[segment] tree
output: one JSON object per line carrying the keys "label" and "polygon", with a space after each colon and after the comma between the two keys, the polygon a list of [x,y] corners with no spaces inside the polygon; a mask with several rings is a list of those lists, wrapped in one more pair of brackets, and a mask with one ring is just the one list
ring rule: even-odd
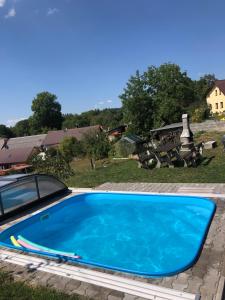
{"label": "tree", "polygon": [[5,124],[0,124],[0,138],[9,138],[13,136],[13,133],[10,128],[4,125]]}
{"label": "tree", "polygon": [[165,63],[158,67],[150,66],[147,71],[144,75],[148,89],[152,95],[154,103],[154,127],[160,126],[162,125],[180,121],[181,115],[195,100],[195,97],[192,80],[188,77],[186,72],[182,72],[178,65],[169,63]]}
{"label": "tree", "polygon": [[87,111],[80,114],[69,114],[63,115],[64,119],[62,127],[65,128],[69,128],[82,127],[94,125],[102,125],[103,127],[110,128],[116,127],[119,125],[123,124],[123,118],[122,109],[118,108],[105,108],[107,109],[99,110],[99,109]]}
{"label": "tree", "polygon": [[209,117],[210,113],[210,110],[206,103],[203,103],[203,104],[195,108],[192,112],[191,117],[191,121],[194,122],[198,122],[196,123],[202,122]]}
{"label": "tree", "polygon": [[66,114],[65,116],[64,114],[64,119],[62,124],[62,128],[67,128],[67,129],[71,128],[82,127],[90,126],[90,121],[87,117],[83,116],[83,114],[80,115],[76,114]]}
{"label": "tree", "polygon": [[166,63],[158,67],[152,66],[147,69],[141,76],[139,72],[129,80],[123,94],[120,96],[123,106],[124,117],[127,123],[131,123],[131,129],[139,134],[146,135],[148,134],[150,129],[167,124],[180,121],[182,112],[186,111],[188,108],[196,99],[194,91],[194,86],[192,80],[187,76],[186,72],[181,72],[180,67],[174,64]]}
{"label": "tree", "polygon": [[37,131],[41,132],[41,128],[54,129],[61,129],[62,123],[62,118],[61,107],[60,103],[56,101],[58,99],[55,95],[48,92],[44,92],[37,94],[32,103],[32,107],[33,115],[30,121],[34,132]]}
{"label": "tree", "polygon": [[200,80],[195,81],[195,91],[197,98],[199,102],[204,103],[206,102],[206,97],[209,92],[213,87],[215,83],[216,79],[217,80],[214,74],[207,74],[203,76],[198,79]]}
{"label": "tree", "polygon": [[95,161],[101,159],[108,157],[108,155],[110,148],[110,144],[108,139],[104,132],[98,132],[94,130],[87,133],[82,141],[84,150],[86,155],[90,160],[92,169],[95,169]]}
{"label": "tree", "polygon": [[59,146],[59,150],[64,158],[67,162],[71,162],[72,161],[74,157],[80,157],[84,155],[84,151],[82,145],[83,144],[74,137],[65,137]]}
{"label": "tree", "polygon": [[14,127],[13,126],[12,130],[15,136],[19,137],[24,136],[28,136],[30,133],[30,124],[28,119],[24,119],[26,120],[22,120],[16,123]]}
{"label": "tree", "polygon": [[130,130],[138,134],[144,134],[150,130],[153,126],[153,113],[154,115],[153,99],[151,94],[146,85],[146,81],[143,75],[142,75],[137,71],[135,76],[132,76],[129,80],[123,94],[120,97],[122,101],[122,106],[123,114],[125,123],[129,124],[129,130]]}
{"label": "tree", "polygon": [[111,128],[117,127],[122,124],[123,124],[123,116],[122,109],[120,108],[105,108],[107,109],[99,110],[98,109],[98,114],[93,115],[90,120],[90,125],[101,125],[106,128]]}

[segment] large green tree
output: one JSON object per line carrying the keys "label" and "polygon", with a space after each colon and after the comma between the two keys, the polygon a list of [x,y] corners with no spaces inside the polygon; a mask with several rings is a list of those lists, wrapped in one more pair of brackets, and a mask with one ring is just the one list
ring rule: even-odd
{"label": "large green tree", "polygon": [[14,135],[18,137],[23,136],[28,136],[30,133],[30,124],[28,119],[24,119],[26,120],[22,120],[16,123],[14,127],[12,129]]}
{"label": "large green tree", "polygon": [[186,72],[182,72],[177,64],[166,63],[158,67],[152,66],[147,69],[142,75],[138,71],[135,76],[132,76],[128,82],[123,94],[120,97],[122,101],[124,117],[127,123],[131,124],[130,128],[140,134],[147,135],[150,129],[167,124],[180,121],[181,115],[183,111],[186,111],[191,104],[196,101],[196,96],[194,92],[194,88],[193,81],[187,76]]}
{"label": "large green tree", "polygon": [[200,77],[200,79],[195,81],[194,83],[195,85],[195,92],[199,102],[205,103],[206,97],[207,95],[214,85],[216,80],[217,80],[214,74],[205,74],[204,76]]}
{"label": "large green tree", "polygon": [[144,75],[148,89],[152,95],[154,103],[154,127],[175,122],[180,121],[181,116],[182,112],[186,110],[195,100],[195,94],[193,88],[193,84],[192,80],[188,77],[186,72],[182,72],[179,66],[175,64],[167,63],[158,67],[150,66],[147,71]]}
{"label": "large green tree", "polygon": [[0,124],[0,138],[9,138],[13,136],[13,133],[11,129],[3,124]]}
{"label": "large green tree", "polygon": [[135,75],[130,78],[125,89],[123,94],[120,97],[122,101],[123,107],[122,106],[124,118],[125,123],[129,124],[129,129],[134,132],[138,134],[143,134],[149,131],[153,126],[153,122],[154,118],[153,116],[154,112],[154,108],[152,95],[152,91],[150,91],[148,86],[146,85],[146,81],[144,75],[142,75],[137,71]]}
{"label": "large green tree", "polygon": [[90,121],[87,117],[83,116],[83,114],[67,114],[63,116],[64,118],[62,125],[63,128],[70,128],[83,127],[90,126]]}
{"label": "large green tree", "polygon": [[52,94],[48,92],[44,92],[37,94],[36,98],[35,99],[34,97],[31,108],[33,112],[33,115],[31,120],[30,121],[34,132],[38,130],[40,132],[44,131],[42,130],[43,128],[50,129],[61,129],[62,123],[62,118],[61,107],[60,103],[56,101],[57,99],[56,95]]}
{"label": "large green tree", "polygon": [[100,109],[86,111],[80,114],[68,114],[64,115],[64,119],[62,127],[65,128],[83,127],[93,125],[101,125],[106,128],[112,128],[122,124],[123,122],[123,118],[122,109],[118,108],[105,108],[107,109],[99,110]]}

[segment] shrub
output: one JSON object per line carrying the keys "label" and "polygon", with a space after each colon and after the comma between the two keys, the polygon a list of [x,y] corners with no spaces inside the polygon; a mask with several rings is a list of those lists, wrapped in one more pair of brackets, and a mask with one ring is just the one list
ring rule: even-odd
{"label": "shrub", "polygon": [[79,141],[74,137],[65,137],[59,146],[59,150],[62,155],[67,162],[71,162],[72,161],[74,157],[82,157],[84,154],[82,143]]}
{"label": "shrub", "polygon": [[194,109],[194,111],[192,113],[191,118],[192,122],[194,122],[198,123],[202,122],[209,117],[210,113],[210,112],[209,108],[205,105],[203,105],[199,107]]}
{"label": "shrub", "polygon": [[69,176],[74,175],[74,173],[68,162],[64,158],[60,152],[56,152],[56,155],[51,155],[53,154],[51,150],[50,151],[46,151],[46,155],[44,158],[40,155],[36,155],[31,158],[31,163],[36,173],[42,173],[51,175],[55,176],[60,179],[63,180],[67,179]]}
{"label": "shrub", "polygon": [[105,133],[103,132],[92,131],[85,135],[85,136],[82,142],[84,151],[85,151],[86,156],[90,159],[92,169],[96,168],[95,167],[95,160],[104,159],[102,158],[107,158],[110,150],[111,146],[107,137]]}

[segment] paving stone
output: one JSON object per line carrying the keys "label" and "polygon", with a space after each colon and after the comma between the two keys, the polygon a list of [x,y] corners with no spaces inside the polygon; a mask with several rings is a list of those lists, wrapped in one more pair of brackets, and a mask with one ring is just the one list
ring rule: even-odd
{"label": "paving stone", "polygon": [[163,286],[167,288],[172,288],[172,285],[175,279],[173,278],[175,277],[164,277],[162,281],[162,286]]}
{"label": "paving stone", "polygon": [[35,286],[42,285],[40,286],[50,287],[54,287],[54,284],[49,283],[49,282],[52,277],[54,281],[56,279],[55,276],[49,273],[42,273],[38,272],[38,273],[33,275],[32,279],[31,279],[26,280],[29,281],[29,284]]}
{"label": "paving stone", "polygon": [[66,282],[65,289],[67,294],[74,294],[76,289],[78,289],[81,284],[81,282],[77,280],[70,279],[67,283]]}
{"label": "paving stone", "polygon": [[186,292],[194,293],[198,293],[200,292],[200,288],[203,284],[203,279],[200,278],[196,276],[193,276],[188,279],[188,288],[185,289]]}
{"label": "paving stone", "polygon": [[86,291],[90,285],[91,284],[88,284],[83,282],[82,281],[80,285],[76,290],[75,288],[74,293],[78,294],[79,295],[84,295],[82,296],[86,295]]}
{"label": "paving stone", "polygon": [[100,290],[101,288],[100,293],[100,299],[102,300],[106,299],[107,300],[109,295],[112,291],[112,289],[105,288],[101,287]]}
{"label": "paving stone", "polygon": [[214,296],[214,295],[215,294],[206,287],[204,286],[200,288],[201,299],[208,300],[213,300]]}
{"label": "paving stone", "polygon": [[177,279],[172,283],[172,287],[175,289],[179,290],[180,291],[184,291],[188,286],[188,280],[190,276],[188,274],[184,273],[180,273],[177,277]]}
{"label": "paving stone", "polygon": [[138,297],[133,295],[127,294],[126,293],[123,299],[124,300],[136,300],[137,298]]}
{"label": "paving stone", "polygon": [[113,291],[109,294],[108,299],[109,300],[122,300],[124,298],[125,294],[122,292],[117,291]]}
{"label": "paving stone", "polygon": [[99,286],[93,285],[89,285],[89,286],[85,291],[85,296],[86,296],[91,299],[101,299],[100,296],[101,292],[101,288]]}
{"label": "paving stone", "polygon": [[58,290],[65,291],[66,291],[66,285],[69,284],[70,280],[69,278],[64,277],[56,275],[49,277],[48,279],[48,275],[47,277],[46,275],[47,281],[48,282],[46,282],[48,286],[52,287]]}
{"label": "paving stone", "polygon": [[180,291],[184,291],[188,286],[188,282],[184,283],[174,282],[172,283],[172,287],[176,290]]}

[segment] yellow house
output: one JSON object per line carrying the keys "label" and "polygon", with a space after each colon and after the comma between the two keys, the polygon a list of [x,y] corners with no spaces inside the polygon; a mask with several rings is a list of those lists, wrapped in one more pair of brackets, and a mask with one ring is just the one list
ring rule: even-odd
{"label": "yellow house", "polygon": [[206,101],[210,108],[212,113],[219,113],[219,114],[225,111],[225,80],[217,80],[214,86],[207,96]]}

